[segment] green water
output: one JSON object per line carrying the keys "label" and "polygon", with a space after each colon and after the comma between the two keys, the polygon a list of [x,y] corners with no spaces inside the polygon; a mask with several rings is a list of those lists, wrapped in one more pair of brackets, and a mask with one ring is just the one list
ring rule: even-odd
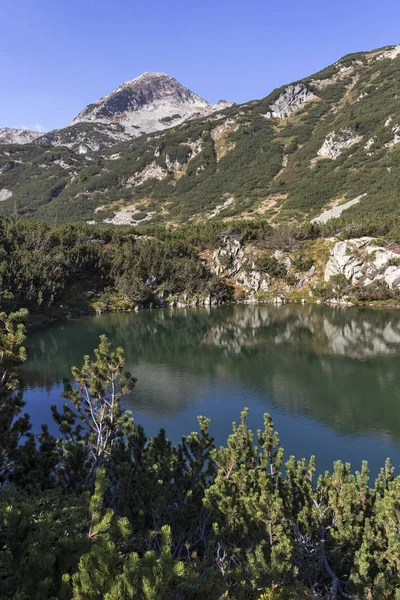
{"label": "green water", "polygon": [[61,403],[62,379],[69,377],[71,365],[80,365],[84,354],[90,354],[97,345],[99,336],[104,333],[125,351],[128,369],[138,380],[134,392],[125,402],[149,434],[155,434],[161,426],[166,429],[168,437],[176,443],[183,435],[197,428],[197,414],[211,417],[211,431],[219,444],[223,444],[243,406],[249,407],[249,423],[255,430],[262,425],[262,413],[270,412],[287,455],[294,454],[298,457],[316,455],[319,470],[330,468],[334,459],[349,461],[358,470],[363,459],[369,460],[373,476],[389,455],[397,468],[400,463],[400,312],[348,308],[292,305],[288,306],[234,306],[215,309],[161,310],[90,317],[62,322],[31,334],[27,341],[28,359],[23,369],[24,393],[35,431],[46,421],[52,430],[49,405]]}

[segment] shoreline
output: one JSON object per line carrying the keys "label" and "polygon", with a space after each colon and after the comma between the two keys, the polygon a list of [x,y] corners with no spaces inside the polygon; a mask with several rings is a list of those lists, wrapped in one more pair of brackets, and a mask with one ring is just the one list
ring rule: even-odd
{"label": "shoreline", "polygon": [[[304,306],[308,305],[325,306],[347,308],[359,308],[396,310],[400,309],[400,304],[386,303],[386,301],[377,301],[373,302],[357,303],[337,299],[325,300],[305,298],[297,300],[280,297],[276,297],[272,299],[254,299],[250,301],[233,300],[214,302],[184,302],[177,300],[172,302],[140,304],[123,308],[107,308],[100,310],[93,308],[66,311],[65,313],[52,315],[51,311],[40,313],[29,313],[28,322],[26,328],[28,332],[40,329],[57,322],[72,319],[89,316],[100,316],[105,314],[138,312],[163,309],[172,310],[178,310],[186,308],[197,309],[205,308],[212,309],[218,308],[224,306],[244,306],[267,305],[275,306],[292,305],[300,305]],[[35,319],[35,315],[37,317],[41,316],[43,319]]]}

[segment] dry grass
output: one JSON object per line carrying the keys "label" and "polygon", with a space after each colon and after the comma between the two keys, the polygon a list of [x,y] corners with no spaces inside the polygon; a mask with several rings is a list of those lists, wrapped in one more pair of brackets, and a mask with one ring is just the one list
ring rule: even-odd
{"label": "dry grass", "polygon": [[235,144],[232,142],[228,142],[227,137],[237,128],[237,123],[235,122],[227,124],[226,122],[212,130],[211,135],[214,142],[214,148],[216,153],[217,161],[218,161],[230,151],[235,148]]}

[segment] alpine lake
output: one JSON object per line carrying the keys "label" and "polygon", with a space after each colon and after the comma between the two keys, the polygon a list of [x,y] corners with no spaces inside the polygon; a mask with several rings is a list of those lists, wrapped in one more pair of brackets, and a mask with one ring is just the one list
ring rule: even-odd
{"label": "alpine lake", "polygon": [[124,401],[124,406],[132,411],[135,421],[143,425],[148,437],[164,427],[171,442],[178,443],[182,436],[197,429],[197,415],[211,418],[210,430],[218,446],[224,444],[232,428],[232,421],[239,421],[242,408],[249,407],[248,422],[254,432],[263,427],[263,413],[270,413],[287,458],[293,454],[298,458],[316,455],[318,472],[331,469],[335,459],[350,462],[354,471],[360,469],[363,460],[367,460],[374,478],[388,456],[399,473],[400,458],[400,311],[304,305],[261,305],[243,306],[237,305],[208,309],[149,310],[136,313],[116,313],[62,321],[30,333],[25,344],[29,355],[21,374],[26,411],[30,413],[34,432],[39,432],[41,423],[47,423],[51,432],[57,434],[50,412],[51,404],[62,405],[63,380],[71,376],[71,365],[81,366],[84,354],[92,355],[101,334],[106,334],[114,346],[122,346],[126,357],[126,368],[137,380],[134,390]]}

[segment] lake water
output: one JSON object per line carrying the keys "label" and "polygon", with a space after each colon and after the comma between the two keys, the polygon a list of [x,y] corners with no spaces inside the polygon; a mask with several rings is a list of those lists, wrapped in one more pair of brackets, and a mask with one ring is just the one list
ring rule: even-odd
{"label": "lake water", "polygon": [[243,407],[249,407],[249,424],[255,430],[263,425],[262,413],[271,413],[287,458],[292,454],[299,458],[316,454],[318,470],[330,469],[335,459],[351,462],[354,469],[359,469],[363,459],[368,459],[373,477],[388,456],[397,468],[400,464],[400,312],[338,307],[285,305],[276,307],[260,306],[229,306],[211,309],[163,310],[103,315],[60,322],[30,334],[27,341],[28,359],[23,368],[24,397],[36,432],[45,421],[54,432],[49,405],[61,403],[62,380],[69,377],[71,365],[81,365],[83,355],[92,353],[101,334],[105,333],[114,344],[123,348],[127,359],[126,368],[138,379],[133,394],[124,402],[133,412],[136,421],[143,424],[147,435],[153,435],[163,426],[172,442],[178,442],[183,435],[197,429],[197,415],[211,417],[211,432],[218,444],[223,444],[231,430],[231,421],[238,420]]}

